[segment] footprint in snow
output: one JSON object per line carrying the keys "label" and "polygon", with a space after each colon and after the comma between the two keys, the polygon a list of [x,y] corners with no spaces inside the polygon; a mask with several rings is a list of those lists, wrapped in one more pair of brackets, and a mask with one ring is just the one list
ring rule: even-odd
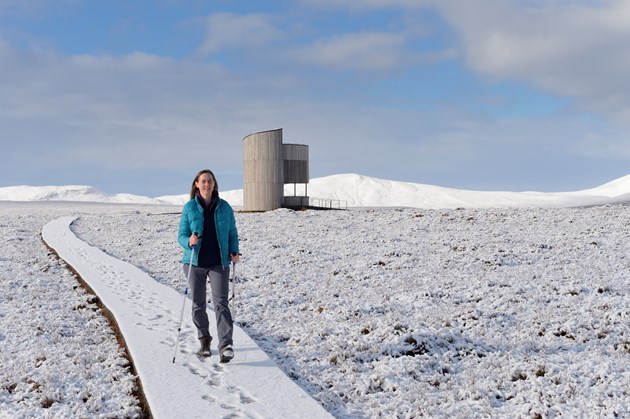
{"label": "footprint in snow", "polygon": [[201,398],[208,401],[212,403],[216,403],[218,401],[217,398],[211,395],[202,395]]}
{"label": "footprint in snow", "polygon": [[[242,410],[237,407],[230,404],[225,403],[221,403],[220,407],[227,410],[231,410],[235,412],[242,412],[240,411]],[[237,415],[237,413],[232,413],[223,417],[225,418],[237,418],[244,417],[241,415]]]}
{"label": "footprint in snow", "polygon": [[255,403],[257,400],[241,391],[239,394],[241,404],[248,404]]}

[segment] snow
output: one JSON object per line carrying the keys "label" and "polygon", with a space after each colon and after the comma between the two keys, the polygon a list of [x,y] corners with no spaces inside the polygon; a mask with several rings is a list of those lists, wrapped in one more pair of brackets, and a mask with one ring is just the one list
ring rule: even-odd
{"label": "snow", "polygon": [[[344,201],[350,207],[408,207],[430,209],[453,208],[486,208],[565,207],[622,203],[630,203],[630,175],[615,180],[597,187],[580,191],[551,193],[543,192],[469,191],[422,184],[386,180],[355,174],[342,174],[312,179],[306,191],[310,197],[323,199]],[[128,194],[105,194],[92,187],[86,186],[15,186],[0,188],[0,201],[72,201],[114,203],[132,203],[182,206],[188,199],[188,194],[175,195],[152,198]],[[234,207],[239,208],[243,206],[243,189],[222,191],[220,195]],[[285,185],[285,195],[304,194],[304,185],[292,185]]]}
{"label": "snow", "polygon": [[[338,182],[355,179],[365,195],[346,193],[356,207],[346,211],[294,211],[282,209],[265,213],[237,213],[242,253],[234,314],[242,329],[233,362],[218,365],[215,354],[202,365],[193,354],[197,345],[187,309],[176,364],[171,363],[182,294],[181,252],[175,239],[181,206],[74,202],[1,202],[0,213],[0,346],[0,417],[59,417],[80,416],[131,417],[141,415],[134,374],[100,310],[64,265],[51,255],[38,236],[44,225],[71,223],[72,235],[111,256],[106,270],[99,255],[75,263],[87,277],[114,281],[113,294],[120,293],[119,317],[119,327],[146,328],[146,349],[125,334],[148,400],[156,406],[178,391],[184,377],[199,390],[180,395],[179,406],[155,417],[191,417],[188,403],[213,405],[207,416],[270,417],[283,408],[300,415],[293,395],[280,404],[275,396],[249,388],[247,380],[262,379],[280,369],[291,381],[286,387],[306,396],[300,402],[314,401],[325,411],[338,418],[387,417],[630,417],[630,239],[630,213],[623,203],[630,192],[628,177],[585,191],[552,194],[466,191],[455,198],[439,188],[424,194],[425,208],[402,203],[409,186],[342,174]],[[248,365],[247,357],[261,347],[266,368]],[[143,372],[161,374],[159,380],[142,379]],[[96,291],[106,306],[107,290]],[[480,202],[479,207],[459,205],[463,202]],[[316,196],[314,186],[309,185],[309,195]]]}
{"label": "snow", "polygon": [[[329,417],[327,413],[275,366],[268,356],[239,328],[235,329],[234,341],[241,357],[227,368],[216,362],[202,361],[191,355],[196,351],[196,332],[191,325],[182,331],[183,344],[179,355],[185,357],[181,369],[169,364],[174,352],[176,337],[172,332],[172,326],[177,324],[183,299],[177,291],[154,280],[140,269],[110,256],[78,239],[68,228],[76,218],[71,216],[59,218],[44,225],[42,235],[45,242],[73,267],[113,314],[125,339],[154,416],[169,418],[181,417],[183,403],[186,410],[186,417],[207,417],[207,412],[213,412],[214,417],[224,417],[234,413],[266,417]],[[216,337],[216,326],[210,329]],[[291,405],[284,403],[285,398],[291,401]]]}
{"label": "snow", "polygon": [[175,196],[167,196],[156,198],[151,198],[130,194],[120,194],[108,195],[103,193],[97,189],[89,186],[78,185],[60,186],[33,186],[24,185],[20,186],[13,186],[0,188],[0,201],[66,201],[89,202],[114,203],[155,204],[178,204],[185,201],[187,195]]}

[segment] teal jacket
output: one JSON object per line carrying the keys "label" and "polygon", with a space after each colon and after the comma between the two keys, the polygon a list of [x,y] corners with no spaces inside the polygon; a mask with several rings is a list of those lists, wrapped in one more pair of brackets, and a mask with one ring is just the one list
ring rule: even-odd
{"label": "teal jacket", "polygon": [[[214,219],[223,267],[229,267],[231,261],[230,254],[239,253],[239,245],[238,234],[233,210],[227,201],[219,198],[214,214]],[[190,236],[196,232],[200,237],[197,247],[197,249],[203,244],[204,209],[197,201],[197,199],[192,199],[183,206],[178,233],[178,241],[184,250],[182,263],[190,263],[192,249],[189,245]],[[196,251],[193,258],[193,265],[198,266],[198,254]]]}

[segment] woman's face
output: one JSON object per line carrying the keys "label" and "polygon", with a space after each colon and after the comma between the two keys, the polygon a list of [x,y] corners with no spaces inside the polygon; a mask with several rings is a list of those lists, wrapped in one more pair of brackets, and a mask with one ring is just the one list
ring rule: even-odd
{"label": "woman's face", "polygon": [[202,196],[206,197],[211,195],[214,188],[215,183],[213,177],[210,173],[203,173],[198,179],[195,184],[199,191]]}

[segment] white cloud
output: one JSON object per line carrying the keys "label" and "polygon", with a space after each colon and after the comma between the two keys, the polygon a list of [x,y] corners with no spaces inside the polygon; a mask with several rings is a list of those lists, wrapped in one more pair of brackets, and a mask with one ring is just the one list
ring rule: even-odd
{"label": "white cloud", "polygon": [[[94,167],[145,167],[160,168],[180,166],[187,161],[201,159],[201,155],[185,152],[186,148],[198,143],[219,149],[227,134],[236,138],[241,132],[234,134],[235,124],[225,118],[236,106],[232,100],[216,100],[222,94],[219,87],[229,82],[231,76],[219,67],[202,63],[182,62],[143,53],[136,53],[118,57],[103,55],[65,56],[47,51],[12,49],[5,45],[0,47],[0,66],[4,69],[0,81],[0,119],[3,129],[0,146],[11,149],[12,161],[2,161],[6,171],[13,165],[27,170],[52,165],[63,171],[66,166],[87,161]],[[234,156],[239,164],[240,160],[232,151],[222,153],[223,157]],[[213,160],[219,165],[223,161],[215,156]]]}
{"label": "white cloud", "polygon": [[354,69],[365,70],[385,70],[395,68],[401,64],[405,56],[404,52],[405,38],[400,34],[366,32],[341,35],[316,40],[311,46],[302,50],[300,56],[302,62],[336,70],[350,70]]}
{"label": "white cloud", "polygon": [[265,46],[274,41],[283,37],[282,31],[275,27],[270,16],[261,14],[256,14],[238,15],[231,13],[216,13],[202,20],[206,27],[206,33],[203,41],[197,51],[202,54],[212,54],[227,48],[254,48]]}
{"label": "white cloud", "polygon": [[[330,35],[323,35],[329,28],[323,31],[299,21],[295,22],[285,16],[280,18],[264,14],[250,14],[216,13],[198,21],[202,22],[206,31],[203,41],[196,51],[200,56],[219,56],[221,60],[220,53],[225,53],[232,58],[249,62],[252,65],[277,67],[280,61],[285,68],[294,69],[316,66],[320,69],[335,71],[353,70],[370,72],[406,68],[419,64],[432,63],[454,58],[456,54],[454,47],[432,47],[413,49],[418,46],[417,39],[428,40],[432,32],[427,21],[420,25],[415,21],[402,20],[395,24],[386,25],[387,29],[383,31],[337,31]],[[384,7],[381,1],[368,4],[353,5],[357,10]],[[333,1],[314,1],[310,5],[333,7],[344,6]],[[414,4],[414,8],[422,9],[417,2],[393,1],[389,4],[397,7]],[[303,10],[296,14],[307,12]],[[432,3],[428,1],[421,4]]]}
{"label": "white cloud", "polygon": [[[445,58],[464,57],[466,64],[475,71],[493,81],[522,81],[552,95],[574,98],[576,109],[605,115],[613,121],[630,125],[630,54],[630,2],[626,0],[604,0],[595,2],[588,0],[431,0],[422,1],[402,0],[369,0],[358,2],[335,0],[303,0],[302,4],[322,9],[343,9],[355,13],[375,13],[382,9],[399,10],[405,15],[405,21],[414,20],[422,27],[421,11],[431,8],[441,15],[454,31],[460,46],[451,45],[444,48]],[[345,63],[339,57],[343,42],[338,46],[329,39],[314,45],[314,60],[319,59],[321,63],[339,63],[339,68],[349,68],[350,62]],[[411,26],[405,23],[406,27],[399,31],[407,37],[406,45],[397,45],[385,54],[382,63],[399,61],[402,54],[409,56],[410,47],[415,40],[410,34]],[[417,63],[428,62],[420,58]]]}
{"label": "white cloud", "polygon": [[630,82],[627,77],[630,68],[630,2],[618,0],[595,2],[506,1],[492,0],[448,0],[438,3],[437,7],[461,36],[463,51],[469,65],[477,72],[498,79],[523,80],[554,94],[578,98],[586,109],[602,111],[613,117],[617,116],[629,123],[624,115],[630,107]]}
{"label": "white cloud", "polygon": [[437,0],[364,0],[358,1],[336,0],[301,0],[302,3],[311,6],[322,8],[341,8],[359,11],[366,10],[376,10],[386,8],[400,8],[413,9],[425,7],[434,4]]}

